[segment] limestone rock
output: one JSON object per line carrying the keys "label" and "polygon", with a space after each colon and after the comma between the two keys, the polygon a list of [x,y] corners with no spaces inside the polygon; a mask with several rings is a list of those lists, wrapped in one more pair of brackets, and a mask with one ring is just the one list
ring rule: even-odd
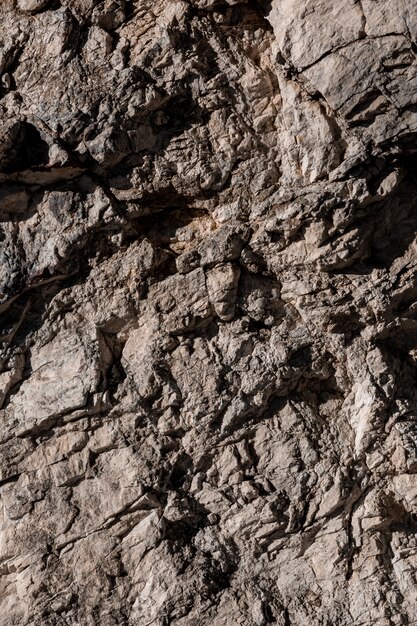
{"label": "limestone rock", "polygon": [[417,5],[410,0],[276,0],[257,2],[250,0],[2,0],[0,7],[0,618],[1,626],[291,626],[397,626],[415,623],[417,580],[417,209],[416,151],[417,123]]}

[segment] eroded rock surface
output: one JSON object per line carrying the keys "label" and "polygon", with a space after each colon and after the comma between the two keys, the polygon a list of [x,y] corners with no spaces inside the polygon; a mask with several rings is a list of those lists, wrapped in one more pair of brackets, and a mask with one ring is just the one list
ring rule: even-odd
{"label": "eroded rock surface", "polygon": [[265,626],[393,626],[415,624],[417,581],[417,4],[411,0],[274,0],[267,2],[224,0],[2,0],[0,8],[0,275],[0,623],[5,626]]}

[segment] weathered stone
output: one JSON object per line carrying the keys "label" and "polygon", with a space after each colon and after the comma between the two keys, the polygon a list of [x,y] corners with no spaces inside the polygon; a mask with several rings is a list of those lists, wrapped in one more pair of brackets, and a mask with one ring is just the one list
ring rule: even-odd
{"label": "weathered stone", "polygon": [[228,0],[2,0],[0,10],[0,623],[5,626],[231,626],[290,626],[388,626],[414,624],[417,581],[417,394],[416,389],[417,347],[416,75],[417,7],[411,0],[274,0],[267,2]]}
{"label": "weathered stone", "polygon": [[46,7],[51,0],[18,0],[17,5],[19,9],[23,12],[31,13],[35,13],[40,10]]}

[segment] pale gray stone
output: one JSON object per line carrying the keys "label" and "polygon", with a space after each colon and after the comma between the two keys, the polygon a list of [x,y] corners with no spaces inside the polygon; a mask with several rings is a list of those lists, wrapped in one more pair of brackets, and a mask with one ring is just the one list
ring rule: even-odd
{"label": "pale gray stone", "polygon": [[415,623],[417,580],[417,265],[416,154],[417,120],[417,5],[410,0],[273,0],[269,2],[226,0],[3,0],[0,5],[0,617],[1,626],[407,626]]}

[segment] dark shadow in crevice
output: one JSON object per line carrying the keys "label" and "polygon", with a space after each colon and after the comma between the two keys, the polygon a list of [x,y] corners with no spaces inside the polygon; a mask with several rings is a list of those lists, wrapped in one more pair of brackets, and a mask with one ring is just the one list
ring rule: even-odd
{"label": "dark shadow in crevice", "polygon": [[49,145],[42,137],[38,129],[32,124],[28,122],[23,122],[20,126],[19,132],[14,146],[5,164],[2,169],[3,172],[8,174],[36,168],[40,168],[47,165],[49,160]]}

